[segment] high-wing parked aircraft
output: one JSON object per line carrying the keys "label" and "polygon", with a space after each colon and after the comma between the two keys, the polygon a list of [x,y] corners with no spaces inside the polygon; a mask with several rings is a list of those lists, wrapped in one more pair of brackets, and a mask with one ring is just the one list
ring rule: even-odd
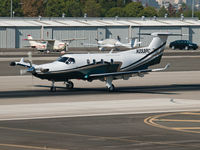
{"label": "high-wing parked aircraft", "polygon": [[27,39],[23,39],[29,41],[30,45],[31,46],[25,46],[28,47],[35,48],[39,51],[68,51],[68,47],[71,42],[75,40],[84,40],[84,38],[77,38],[62,40],[62,41],[51,39],[53,40],[49,39],[33,39],[31,35],[30,36],[29,34]]}
{"label": "high-wing parked aircraft", "polygon": [[117,40],[115,39],[108,39],[100,40],[96,39],[97,43],[98,44],[85,44],[83,45],[88,45],[97,46],[100,51],[105,50],[103,49],[110,48],[119,49],[123,47],[124,48],[134,48],[140,44],[142,43],[138,41],[138,38],[132,38],[130,42],[128,43],[121,43],[119,38],[119,36]]}
{"label": "high-wing parked aircraft", "polygon": [[169,65],[163,68],[153,69],[148,69],[148,67],[160,63],[166,43],[168,35],[176,35],[166,32],[156,32],[158,33],[147,34],[153,36],[153,40],[151,42],[148,47],[138,48],[121,52],[111,53],[84,54],[66,54],[62,56],[55,61],[51,63],[43,64],[39,65],[33,64],[30,62],[24,62],[23,58],[18,62],[11,62],[10,65],[13,66],[17,65],[27,67],[27,71],[36,77],[42,79],[46,79],[52,82],[51,91],[56,91],[56,87],[54,85],[55,82],[62,82],[66,83],[66,88],[73,88],[73,83],[69,80],[74,79],[81,79],[87,81],[99,80],[106,82],[106,85],[109,91],[113,91],[116,89],[112,83],[113,80],[122,79],[126,80],[134,76],[138,76],[142,77],[150,72],[162,71],[168,68]]}

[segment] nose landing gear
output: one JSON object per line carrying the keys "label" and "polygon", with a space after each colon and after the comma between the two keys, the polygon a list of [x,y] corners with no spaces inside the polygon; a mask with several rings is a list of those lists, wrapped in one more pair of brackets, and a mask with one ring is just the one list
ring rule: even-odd
{"label": "nose landing gear", "polygon": [[113,79],[112,77],[107,77],[106,80],[106,85],[108,89],[109,92],[114,92],[115,91],[115,87],[112,83]]}
{"label": "nose landing gear", "polygon": [[54,84],[55,84],[55,81],[52,81],[52,85],[50,89],[51,92],[56,92],[56,88]]}

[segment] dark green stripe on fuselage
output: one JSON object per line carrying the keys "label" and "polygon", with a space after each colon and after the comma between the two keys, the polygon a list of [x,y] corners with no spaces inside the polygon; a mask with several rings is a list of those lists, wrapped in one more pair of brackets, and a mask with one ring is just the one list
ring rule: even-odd
{"label": "dark green stripe on fuselage", "polygon": [[87,77],[91,74],[106,73],[114,72],[118,71],[122,63],[120,62],[116,62],[112,64],[104,62],[105,63],[93,64],[89,65],[84,67],[80,69],[73,69],[62,71],[50,72],[42,73],[33,73],[33,75],[41,79],[45,79],[53,81],[67,81],[69,79],[76,79],[91,80]]}

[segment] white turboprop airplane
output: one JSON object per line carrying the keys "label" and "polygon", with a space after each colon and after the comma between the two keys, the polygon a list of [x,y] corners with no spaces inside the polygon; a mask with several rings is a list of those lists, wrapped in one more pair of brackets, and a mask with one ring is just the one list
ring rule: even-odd
{"label": "white turboprop airplane", "polygon": [[37,50],[42,52],[45,51],[68,51],[68,47],[71,42],[75,40],[84,40],[84,38],[77,38],[62,40],[62,41],[51,39],[53,40],[49,39],[50,40],[46,39],[45,40],[41,39],[33,39],[31,35],[26,36],[29,38],[25,39],[23,39],[29,41],[30,45],[31,46],[24,46],[27,47],[36,48]]}
{"label": "white turboprop airplane", "polygon": [[100,51],[102,51],[106,49],[107,48],[117,49],[117,50],[121,48],[134,48],[140,44],[142,43],[138,41],[138,38],[132,38],[130,42],[128,43],[121,43],[119,37],[118,40],[114,39],[107,39],[101,40],[95,39],[97,42],[97,44],[83,44],[86,45],[97,46]]}
{"label": "white turboprop airplane", "polygon": [[179,35],[177,34],[173,34],[166,32],[156,32],[158,33],[146,34],[144,35],[152,35],[153,39],[148,47],[138,48],[121,52],[111,53],[86,54],[66,54],[62,56],[55,61],[51,63],[43,64],[39,65],[33,64],[30,62],[24,62],[23,58],[18,62],[11,62],[10,65],[13,66],[17,65],[21,66],[28,67],[27,71],[36,77],[42,79],[46,79],[52,82],[51,91],[56,91],[56,87],[54,85],[55,82],[62,82],[66,83],[66,88],[73,88],[73,83],[69,80],[74,79],[80,79],[88,81],[98,80],[107,82],[105,83],[109,91],[113,91],[116,89],[112,83],[113,80],[122,79],[127,80],[131,77],[138,76],[142,77],[150,72],[163,71],[168,68],[169,64],[163,68],[153,69],[148,69],[148,67],[160,63],[166,43],[168,35]]}

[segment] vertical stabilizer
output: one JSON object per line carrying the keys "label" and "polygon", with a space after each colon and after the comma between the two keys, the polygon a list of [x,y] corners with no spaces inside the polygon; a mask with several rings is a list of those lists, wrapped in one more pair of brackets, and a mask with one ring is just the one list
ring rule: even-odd
{"label": "vertical stabilizer", "polygon": [[35,41],[33,41],[33,39],[31,35],[28,35],[28,40],[31,46],[36,46],[37,44],[37,42]]}
{"label": "vertical stabilizer", "polygon": [[167,41],[168,36],[172,34],[170,33],[153,33],[151,34],[153,37],[153,39],[149,45],[149,49],[153,50],[158,48],[163,49],[164,49]]}

